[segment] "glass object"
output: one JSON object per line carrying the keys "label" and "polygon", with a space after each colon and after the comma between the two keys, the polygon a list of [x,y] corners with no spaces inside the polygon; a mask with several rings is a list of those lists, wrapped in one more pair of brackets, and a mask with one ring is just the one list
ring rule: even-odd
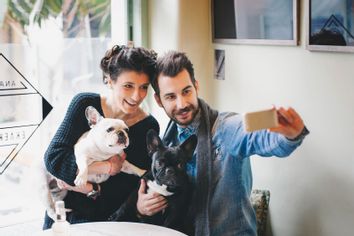
{"label": "glass object", "polygon": [[56,217],[55,221],[52,226],[52,228],[53,236],[69,236],[70,230],[70,225],[66,220],[66,212],[65,205],[64,201],[56,201],[55,204]]}

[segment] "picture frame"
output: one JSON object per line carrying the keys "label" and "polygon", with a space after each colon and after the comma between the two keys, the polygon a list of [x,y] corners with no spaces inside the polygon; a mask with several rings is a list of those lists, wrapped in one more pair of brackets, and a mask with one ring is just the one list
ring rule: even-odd
{"label": "picture frame", "polygon": [[307,27],[306,48],[311,51],[320,51],[343,52],[354,52],[354,1],[350,0],[306,0],[307,11],[306,12],[306,23]]}
{"label": "picture frame", "polygon": [[217,0],[211,0],[212,36],[214,43],[239,44],[282,45],[298,45],[298,0]]}
{"label": "picture frame", "polygon": [[214,79],[219,80],[225,80],[225,50],[219,49],[215,49],[214,52]]}

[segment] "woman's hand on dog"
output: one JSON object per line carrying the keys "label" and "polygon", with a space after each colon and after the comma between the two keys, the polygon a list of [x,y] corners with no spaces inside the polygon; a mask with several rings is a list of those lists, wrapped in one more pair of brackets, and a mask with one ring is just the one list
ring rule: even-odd
{"label": "woman's hand on dog", "polygon": [[119,155],[115,155],[111,157],[105,161],[96,161],[91,163],[88,168],[88,174],[108,174],[112,176],[118,174],[121,170],[123,163],[124,162],[126,158],[126,154],[124,152]]}
{"label": "woman's hand on dog", "polygon": [[112,176],[116,175],[117,174],[121,171],[123,163],[124,162],[126,158],[126,155],[123,151],[123,153],[119,155],[115,155],[108,159],[107,161],[109,164],[108,174]]}
{"label": "woman's hand on dog", "polygon": [[161,195],[155,192],[147,193],[146,192],[146,183],[143,178],[142,180],[141,178],[141,182],[138,193],[137,209],[140,215],[151,216],[159,212],[167,207],[167,200]]}

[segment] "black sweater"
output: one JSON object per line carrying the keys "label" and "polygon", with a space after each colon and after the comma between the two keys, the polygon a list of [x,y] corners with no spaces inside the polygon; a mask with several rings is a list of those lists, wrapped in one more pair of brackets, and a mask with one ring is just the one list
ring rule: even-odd
{"label": "black sweater", "polygon": [[[90,129],[85,114],[85,110],[87,106],[94,106],[103,117],[100,95],[93,93],[80,93],[74,97],[68,109],[65,117],[52,140],[45,154],[44,160],[47,170],[56,177],[72,185],[76,176],[77,169],[76,160],[73,147],[82,134]],[[101,195],[95,200],[87,198],[85,194],[70,191],[64,200],[66,208],[74,209],[72,213],[68,213],[67,219],[71,223],[106,220],[113,212],[119,208],[133,190],[137,189],[139,182],[139,177],[122,173],[112,176],[106,181],[100,184],[101,188]],[[125,150],[129,162],[143,169],[149,169],[151,164],[151,159],[148,157],[146,143],[146,134],[149,129],[153,129],[159,132],[159,126],[156,119],[150,115],[141,121],[129,127],[129,134],[130,144]]]}

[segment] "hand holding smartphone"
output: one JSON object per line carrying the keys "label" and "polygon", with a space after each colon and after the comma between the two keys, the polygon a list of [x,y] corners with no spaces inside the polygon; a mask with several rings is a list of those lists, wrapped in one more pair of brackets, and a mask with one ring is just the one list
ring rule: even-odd
{"label": "hand holding smartphone", "polygon": [[275,108],[271,108],[273,109],[270,109],[258,111],[246,113],[243,115],[244,123],[245,130],[248,132],[252,132],[257,130],[266,129],[278,126],[278,121],[277,112]]}

